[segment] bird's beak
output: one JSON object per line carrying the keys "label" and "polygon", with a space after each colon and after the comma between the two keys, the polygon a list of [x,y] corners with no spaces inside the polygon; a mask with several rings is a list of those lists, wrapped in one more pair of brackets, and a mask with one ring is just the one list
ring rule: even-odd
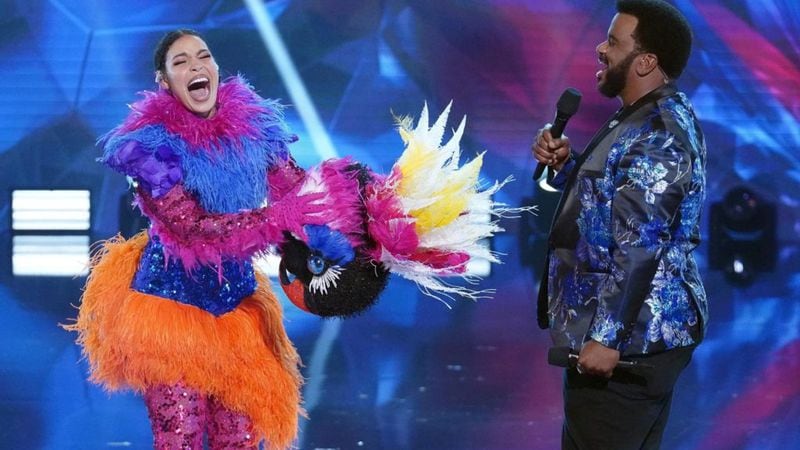
{"label": "bird's beak", "polygon": [[311,313],[305,302],[305,289],[300,279],[296,278],[288,284],[281,281],[281,286],[289,299],[295,306],[307,312]]}

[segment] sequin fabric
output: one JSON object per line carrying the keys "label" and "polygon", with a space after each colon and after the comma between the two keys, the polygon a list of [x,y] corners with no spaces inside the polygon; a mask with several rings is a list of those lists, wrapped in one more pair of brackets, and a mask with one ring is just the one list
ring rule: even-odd
{"label": "sequin fabric", "polygon": [[161,450],[177,450],[202,449],[207,415],[207,401],[199,392],[182,385],[174,386],[158,386],[147,390],[144,397],[153,432],[154,444],[154,449]]}
{"label": "sequin fabric", "polygon": [[219,402],[215,398],[211,397],[208,402],[208,426],[207,426],[209,446],[212,449],[254,449],[258,448],[253,441],[252,426],[250,420],[244,415],[228,410]]}
{"label": "sequin fabric", "polygon": [[173,386],[160,385],[147,390],[144,397],[154,436],[154,448],[158,450],[202,450],[204,434],[208,432],[208,443],[211,450],[234,449],[258,449],[253,437],[250,420],[245,416],[227,409],[213,397],[206,397],[196,390],[180,383]]}
{"label": "sequin fabric", "polygon": [[138,270],[133,280],[132,288],[137,291],[173,300],[198,307],[218,316],[233,310],[243,299],[254,292],[256,285],[253,267],[250,262],[223,261],[221,273],[214,266],[200,266],[188,273],[181,263],[174,259],[166,263],[162,246],[157,237],[153,237],[148,244],[143,253]]}
{"label": "sequin fabric", "polygon": [[212,214],[203,209],[192,194],[179,184],[162,197],[155,199],[142,189],[137,189],[137,202],[140,209],[151,221],[150,236],[158,236],[168,255],[180,260],[184,266],[192,272],[198,265],[215,265],[226,259],[248,260],[256,253],[283,241],[286,231],[300,237],[305,236],[304,225],[323,224],[333,221],[338,212],[324,201],[326,194],[322,192],[298,193],[275,202],[266,207],[225,214]]}

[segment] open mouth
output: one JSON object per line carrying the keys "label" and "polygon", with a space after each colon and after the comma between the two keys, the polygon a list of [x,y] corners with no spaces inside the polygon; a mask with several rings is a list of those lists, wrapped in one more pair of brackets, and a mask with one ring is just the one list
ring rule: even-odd
{"label": "open mouth", "polygon": [[601,67],[596,73],[596,77],[598,81],[601,80],[604,74],[608,69],[608,64],[604,61],[600,61],[601,65]]}
{"label": "open mouth", "polygon": [[208,100],[210,98],[211,92],[210,86],[211,86],[209,78],[204,76],[201,76],[191,80],[187,87],[190,96],[193,99],[200,102]]}

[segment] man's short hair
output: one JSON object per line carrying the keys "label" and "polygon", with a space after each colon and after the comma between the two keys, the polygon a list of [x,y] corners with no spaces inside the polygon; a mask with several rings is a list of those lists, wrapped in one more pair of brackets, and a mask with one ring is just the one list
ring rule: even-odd
{"label": "man's short hair", "polygon": [[680,76],[687,64],[691,50],[692,40],[692,33],[688,21],[675,7],[662,0],[617,0],[617,12],[635,16],[638,20],[634,35],[640,51],[656,54],[660,65],[669,78],[676,79]]}

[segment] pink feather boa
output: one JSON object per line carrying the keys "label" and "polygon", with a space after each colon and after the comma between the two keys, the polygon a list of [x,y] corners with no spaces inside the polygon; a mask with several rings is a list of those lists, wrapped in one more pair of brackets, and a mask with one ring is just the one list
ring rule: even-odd
{"label": "pink feather boa", "polygon": [[122,125],[118,133],[126,133],[150,125],[164,125],[168,132],[179,136],[190,144],[189,149],[220,150],[212,145],[216,142],[225,142],[234,146],[238,146],[242,137],[256,138],[260,132],[252,119],[262,114],[274,113],[277,103],[267,105],[265,100],[258,96],[241,76],[227,78],[219,87],[217,112],[210,118],[198,117],[189,111],[166,90],[152,91],[144,91],[139,93],[145,97],[129,106],[132,110]]}
{"label": "pink feather boa", "polygon": [[365,243],[366,233],[364,222],[365,218],[358,178],[358,172],[354,167],[355,163],[350,157],[339,159],[332,159],[323,162],[317,170],[324,185],[325,203],[336,209],[330,221],[325,224],[331,228],[340,232],[346,236],[351,245],[355,248],[359,247]]}

